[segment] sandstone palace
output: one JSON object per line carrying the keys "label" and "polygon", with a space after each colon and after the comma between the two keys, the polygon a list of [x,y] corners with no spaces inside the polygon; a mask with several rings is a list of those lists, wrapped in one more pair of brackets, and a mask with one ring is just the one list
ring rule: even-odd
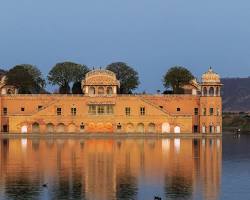
{"label": "sandstone palace", "polygon": [[185,94],[179,95],[175,95],[171,94],[167,95],[158,94],[152,95],[147,94],[135,95],[123,95],[117,94],[119,86],[119,82],[113,72],[101,69],[91,71],[86,74],[85,78],[82,82],[83,95],[40,94],[36,95],[29,94],[25,95],[17,94],[16,89],[11,86],[1,84],[0,106],[1,110],[1,131],[12,133],[71,133],[130,133],[181,134],[185,133],[216,134],[221,134],[222,130],[222,110],[221,87],[220,76],[210,68],[207,72],[203,74],[200,84],[194,80],[188,85],[184,87]]}

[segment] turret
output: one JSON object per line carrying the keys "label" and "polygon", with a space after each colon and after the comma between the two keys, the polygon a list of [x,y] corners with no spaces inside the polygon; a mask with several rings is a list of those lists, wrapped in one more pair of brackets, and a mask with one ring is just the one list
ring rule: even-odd
{"label": "turret", "polygon": [[222,131],[222,106],[221,89],[222,85],[220,80],[220,76],[212,70],[210,66],[209,70],[202,75],[201,89],[200,106],[200,128],[201,128],[200,132],[203,133],[210,133],[208,134],[221,133]]}

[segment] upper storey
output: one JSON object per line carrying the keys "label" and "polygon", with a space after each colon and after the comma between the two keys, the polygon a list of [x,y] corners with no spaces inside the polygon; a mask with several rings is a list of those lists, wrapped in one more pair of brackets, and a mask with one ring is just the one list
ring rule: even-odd
{"label": "upper storey", "polygon": [[91,71],[86,74],[85,78],[82,82],[82,89],[84,94],[87,95],[112,95],[117,94],[117,90],[120,86],[120,84],[118,80],[116,79],[116,75],[112,71],[101,69],[97,69]]}

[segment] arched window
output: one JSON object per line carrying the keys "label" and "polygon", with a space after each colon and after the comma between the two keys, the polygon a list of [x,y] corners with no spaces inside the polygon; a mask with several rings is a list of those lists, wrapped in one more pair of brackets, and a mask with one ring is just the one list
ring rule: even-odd
{"label": "arched window", "polygon": [[214,96],[214,89],[215,88],[211,87],[209,89],[209,96]]}
{"label": "arched window", "polygon": [[216,87],[216,96],[220,96],[219,91],[219,87]]}
{"label": "arched window", "polygon": [[98,87],[98,94],[102,94],[100,95],[104,94],[104,87]]}
{"label": "arched window", "polygon": [[13,91],[10,89],[8,89],[7,92],[7,94],[13,94]]}
{"label": "arched window", "polygon": [[113,95],[113,88],[111,87],[107,87],[107,94],[111,95],[112,93]]}
{"label": "arched window", "polygon": [[203,95],[206,96],[207,96],[207,88],[205,86],[203,89]]}
{"label": "arched window", "polygon": [[95,89],[92,85],[89,89],[89,94],[93,94],[91,95],[95,94]]}

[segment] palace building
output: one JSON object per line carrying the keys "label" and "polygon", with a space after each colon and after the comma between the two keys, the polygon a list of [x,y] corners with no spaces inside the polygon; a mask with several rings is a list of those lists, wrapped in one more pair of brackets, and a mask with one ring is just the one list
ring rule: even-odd
{"label": "palace building", "polygon": [[188,85],[183,87],[185,94],[179,95],[175,95],[171,94],[167,95],[157,94],[152,95],[146,94],[135,94],[129,95],[117,94],[120,84],[113,72],[101,69],[91,71],[86,74],[85,78],[82,82],[83,95],[36,94],[17,94],[16,89],[10,86],[1,85],[0,107],[1,109],[1,132],[18,133],[90,133],[153,133],[157,134],[162,133],[166,134],[171,133],[179,134],[186,133],[221,134],[222,130],[222,110],[221,87],[220,76],[210,68],[207,72],[202,75],[202,79],[200,83],[194,80]]}

